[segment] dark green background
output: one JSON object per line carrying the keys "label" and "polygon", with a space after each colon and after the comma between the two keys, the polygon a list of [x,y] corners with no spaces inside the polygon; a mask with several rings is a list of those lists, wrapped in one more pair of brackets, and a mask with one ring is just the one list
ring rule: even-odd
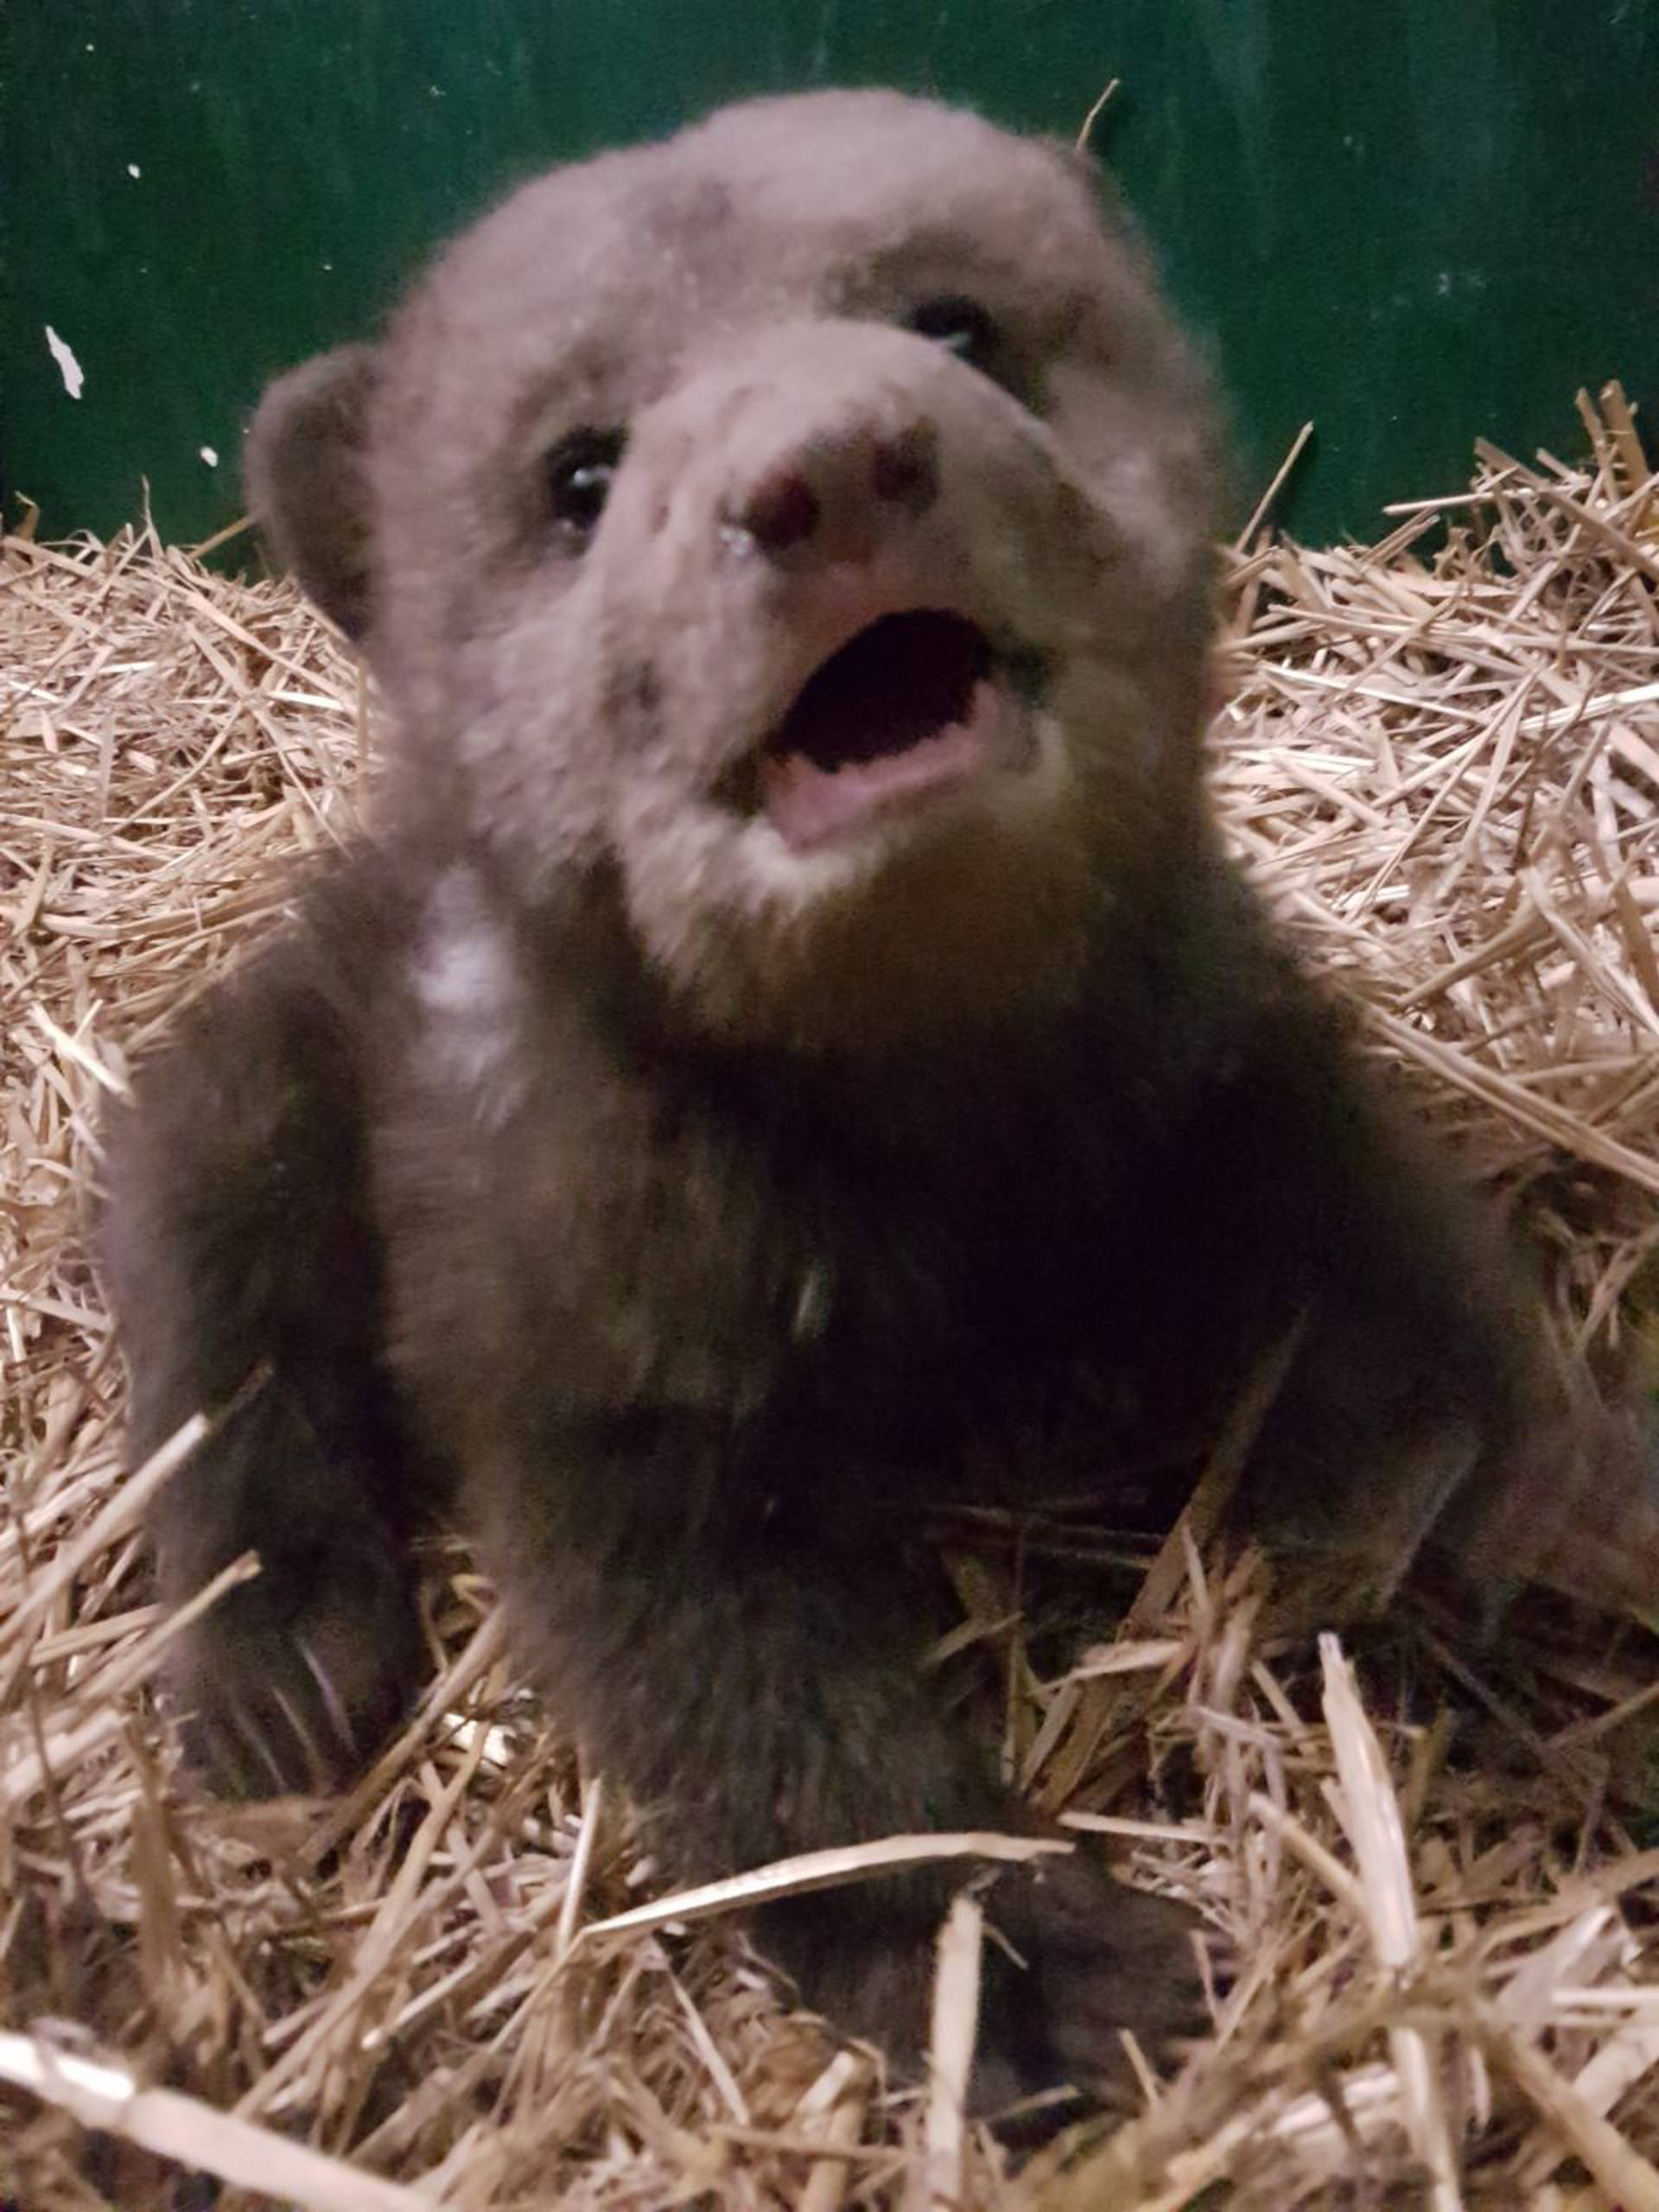
{"label": "dark green background", "polygon": [[[234,460],[241,424],[270,372],[371,324],[429,243],[512,181],[551,160],[665,129],[721,99],[759,88],[881,80],[964,98],[1012,122],[1071,134],[1106,79],[1122,79],[1103,143],[1158,244],[1175,292],[1216,353],[1240,433],[1242,491],[1260,487],[1303,418],[1317,419],[1318,445],[1295,485],[1294,522],[1306,534],[1374,533],[1382,501],[1460,484],[1472,437],[1575,448],[1574,388],[1615,374],[1659,414],[1659,0],[780,0],[772,6],[610,0],[0,0],[0,465],[5,487],[42,502],[48,529],[107,528],[135,510],[146,477],[166,535],[202,536],[238,512]],[[72,346],[87,377],[84,397],[71,401],[43,340],[48,322]]]}

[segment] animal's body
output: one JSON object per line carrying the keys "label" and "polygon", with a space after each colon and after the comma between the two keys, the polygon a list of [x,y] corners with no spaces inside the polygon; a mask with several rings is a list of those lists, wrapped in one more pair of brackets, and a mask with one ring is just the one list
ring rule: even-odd
{"label": "animal's body", "polygon": [[[190,1632],[175,1683],[199,1757],[226,1783],[257,1792],[346,1774],[402,1707],[421,1662],[405,1545],[423,1515],[457,1510],[500,1583],[524,1664],[645,1813],[667,1866],[692,1878],[885,1833],[1005,1825],[1021,1817],[917,1675],[902,1531],[928,1506],[986,1484],[998,1440],[1041,1428],[1060,1489],[1198,1452],[1262,1362],[1295,1344],[1244,1482],[1260,1524],[1347,1558],[1356,1596],[1433,1538],[1518,1569],[1541,1530],[1493,1516],[1497,1471],[1523,1459],[1570,1496],[1582,1458],[1501,1232],[1402,1132],[1221,852],[1199,773],[1211,606],[1212,446],[1204,387],[1127,234],[1073,157],[944,109],[866,93],[760,104],[530,186],[438,260],[377,346],[327,357],[276,385],[253,429],[250,479],[271,540],[372,660],[397,725],[377,836],[308,887],[293,927],[188,1014],[113,1128],[105,1249],[134,1372],[136,1449],[269,1374],[163,1496],[155,1526],[166,1593],[181,1598],[248,1547],[264,1569]],[[982,2093],[1109,2075],[1122,2025],[1155,2043],[1191,2018],[1193,1972],[1182,1920],[1077,1861],[1000,1878],[991,1904],[1027,1964],[993,1963]],[[775,1909],[760,1937],[841,2022],[915,2050],[941,1885],[919,1877]]]}

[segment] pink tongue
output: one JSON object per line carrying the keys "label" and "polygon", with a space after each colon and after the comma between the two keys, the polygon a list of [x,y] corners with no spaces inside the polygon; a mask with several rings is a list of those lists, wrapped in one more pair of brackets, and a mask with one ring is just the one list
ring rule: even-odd
{"label": "pink tongue", "polygon": [[899,751],[825,770],[799,751],[763,754],[760,764],[765,812],[785,841],[795,849],[810,848],[873,816],[904,804],[922,794],[969,779],[985,766],[1001,711],[1001,699],[991,683],[976,684],[969,716]]}

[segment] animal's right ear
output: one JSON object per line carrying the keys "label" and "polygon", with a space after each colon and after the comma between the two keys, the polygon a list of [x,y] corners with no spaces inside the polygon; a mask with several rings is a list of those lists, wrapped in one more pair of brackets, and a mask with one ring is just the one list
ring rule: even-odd
{"label": "animal's right ear", "polygon": [[245,480],[251,510],[279,563],[294,572],[308,595],[350,638],[359,639],[369,626],[372,610],[372,548],[365,449],[368,404],[378,370],[374,348],[363,345],[343,347],[315,358],[277,379],[264,393],[248,434],[245,453]]}

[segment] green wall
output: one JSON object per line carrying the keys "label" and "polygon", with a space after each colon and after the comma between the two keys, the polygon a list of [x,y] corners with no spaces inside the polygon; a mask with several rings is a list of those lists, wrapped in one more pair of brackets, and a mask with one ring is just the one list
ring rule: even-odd
{"label": "green wall", "polygon": [[[1240,434],[1242,492],[1257,489],[1306,416],[1318,420],[1318,442],[1295,486],[1294,521],[1306,534],[1373,533],[1381,502],[1461,482],[1472,436],[1573,448],[1574,387],[1616,374],[1659,416],[1659,0],[777,0],[771,5],[665,0],[0,0],[0,466],[5,488],[42,502],[48,529],[109,528],[136,508],[147,478],[164,533],[203,536],[238,511],[234,461],[241,423],[270,372],[368,326],[431,240],[536,167],[619,139],[659,132],[717,101],[758,88],[879,80],[963,97],[1012,122],[1071,134],[1107,78],[1121,79],[1103,143],[1158,245],[1177,295],[1216,353]],[[74,352],[86,382],[73,401],[43,337],[48,323]]]}

